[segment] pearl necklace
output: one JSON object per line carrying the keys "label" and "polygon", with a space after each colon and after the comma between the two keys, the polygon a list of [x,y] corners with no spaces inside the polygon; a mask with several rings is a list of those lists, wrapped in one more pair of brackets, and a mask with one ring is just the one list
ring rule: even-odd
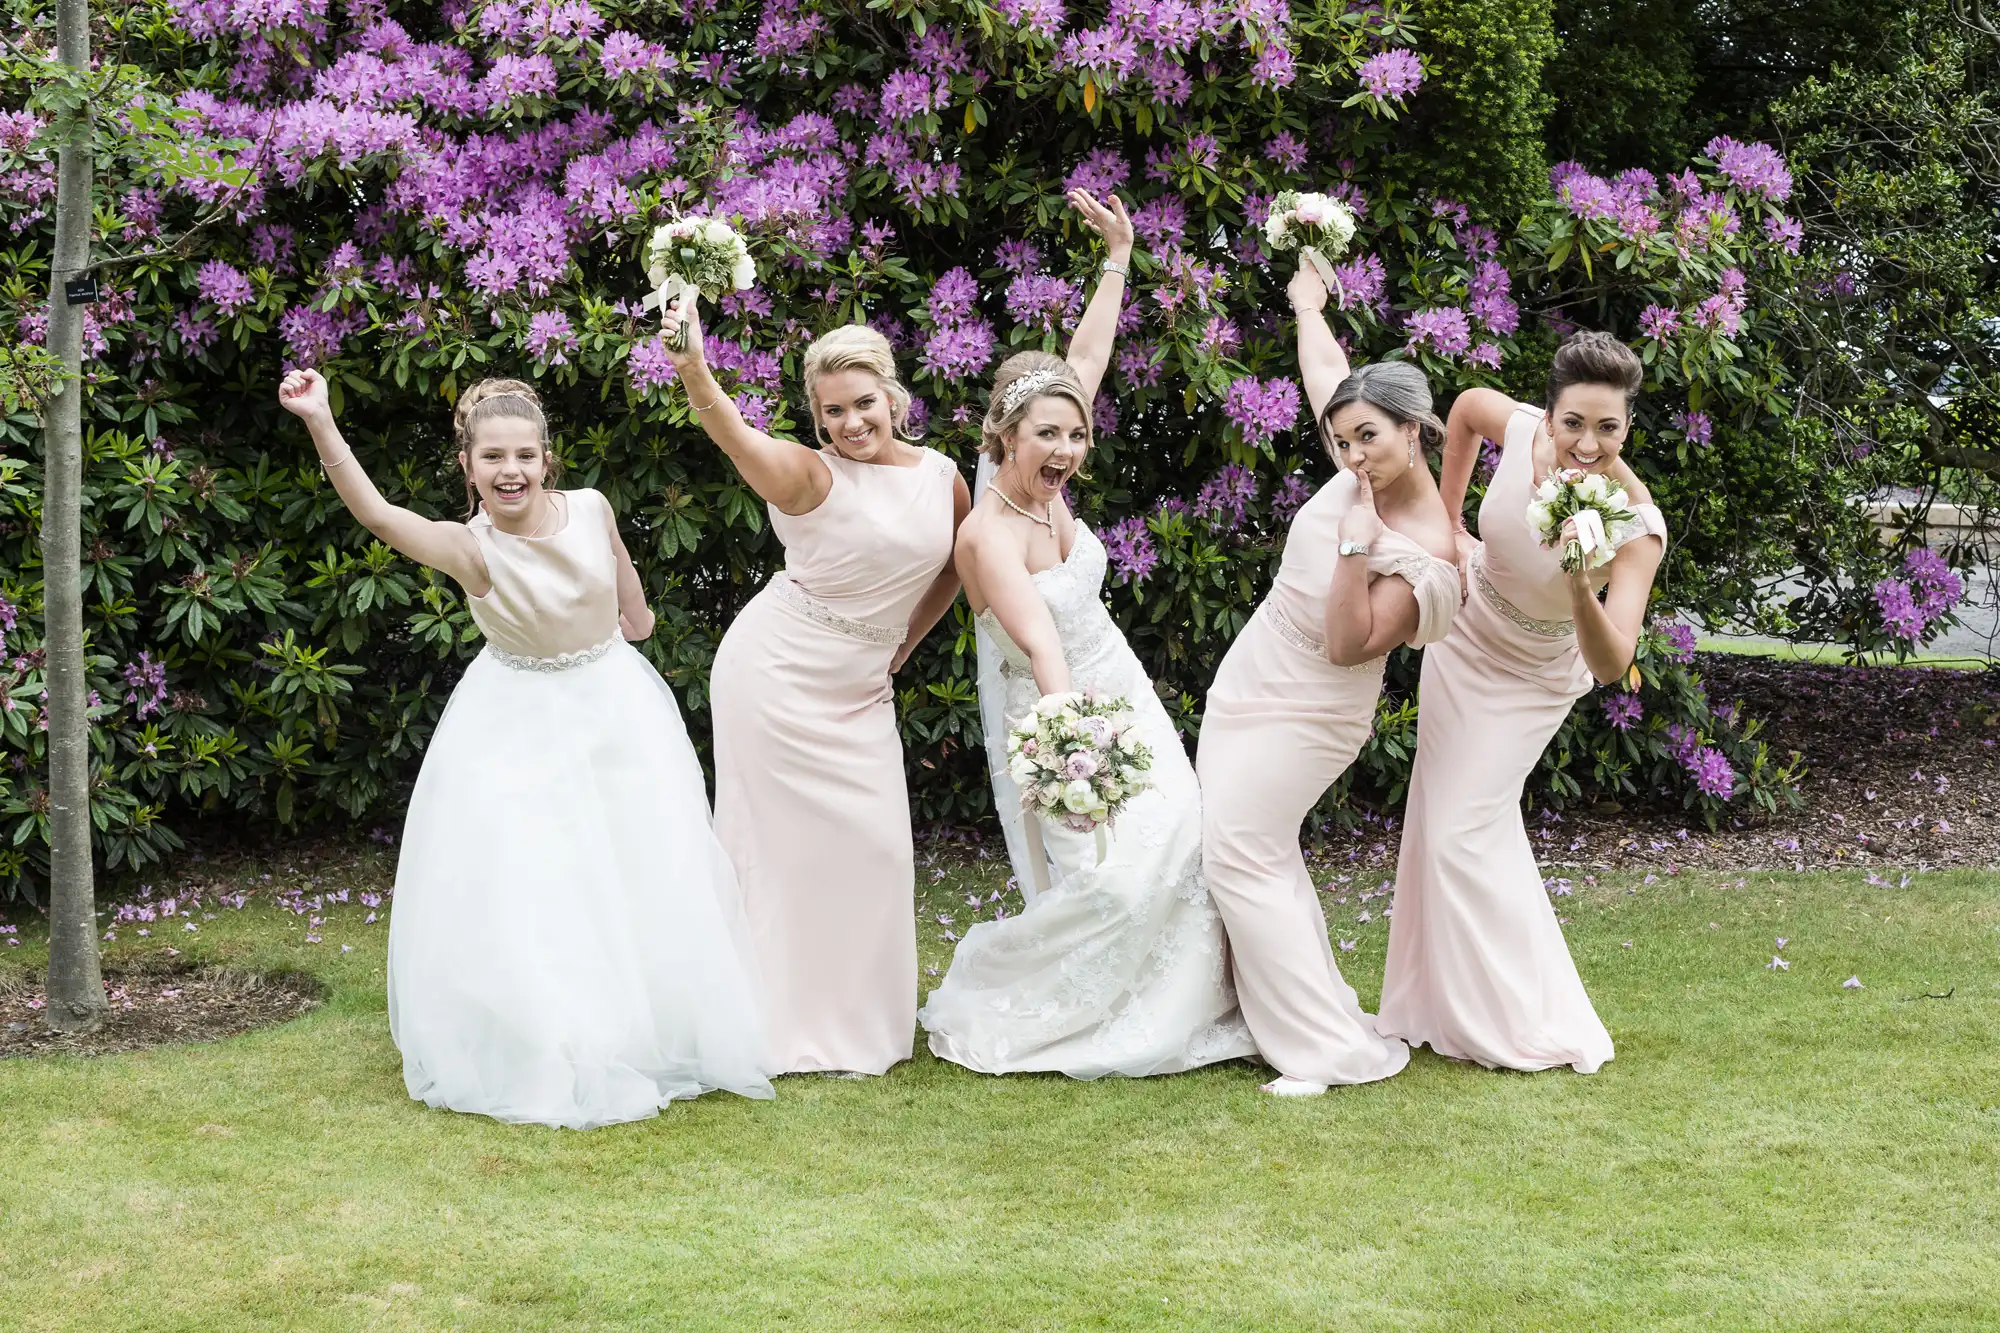
{"label": "pearl necklace", "polygon": [[992,489],[1007,506],[1015,512],[1043,526],[1053,533],[1053,501],[1047,502],[1046,517],[1036,515],[1015,502],[1006,492],[1003,485],[998,482],[996,477],[996,482]]}

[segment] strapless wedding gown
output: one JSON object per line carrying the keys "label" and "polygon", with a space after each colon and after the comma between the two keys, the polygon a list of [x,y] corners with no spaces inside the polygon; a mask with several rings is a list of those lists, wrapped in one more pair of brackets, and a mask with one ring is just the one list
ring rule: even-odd
{"label": "strapless wedding gown", "polygon": [[[958,946],[951,967],[919,1016],[935,1055],[984,1073],[1055,1071],[1080,1079],[1170,1073],[1256,1053],[1229,979],[1224,931],[1202,875],[1200,795],[1193,767],[1151,682],[1100,599],[1106,552],[1094,533],[1080,524],[1069,559],[1033,577],[1054,619],[1075,689],[1126,698],[1154,757],[1151,788],[1132,800],[1105,834],[1101,860],[1098,836],[1043,822],[1049,885],[1017,916],[973,925]],[[1040,698],[1029,661],[989,611],[980,620],[1001,655],[1002,716],[1011,725]],[[1021,820],[1018,804],[1001,803],[1001,819]]]}

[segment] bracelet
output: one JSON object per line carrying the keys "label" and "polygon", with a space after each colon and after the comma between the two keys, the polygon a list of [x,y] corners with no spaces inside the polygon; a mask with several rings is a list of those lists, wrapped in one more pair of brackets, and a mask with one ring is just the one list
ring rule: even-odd
{"label": "bracelet", "polygon": [[712,409],[722,401],[726,394],[720,392],[708,405],[695,405],[689,398],[689,406],[694,412],[699,413]]}
{"label": "bracelet", "polygon": [[1101,272],[1109,274],[1116,274],[1122,277],[1129,277],[1129,266],[1107,259],[1101,263]]}
{"label": "bracelet", "polygon": [[333,467],[341,466],[352,460],[351,452],[341,458],[330,462],[323,457],[318,460],[324,472]]}

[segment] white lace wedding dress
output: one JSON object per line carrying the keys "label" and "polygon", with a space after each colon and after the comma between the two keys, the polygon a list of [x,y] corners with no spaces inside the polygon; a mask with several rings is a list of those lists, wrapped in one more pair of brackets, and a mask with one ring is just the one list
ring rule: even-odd
{"label": "white lace wedding dress", "polygon": [[[959,944],[947,975],[919,1015],[935,1055],[984,1073],[1057,1071],[1079,1079],[1170,1073],[1256,1053],[1229,980],[1224,931],[1202,876],[1200,796],[1195,774],[1158,694],[1100,599],[1106,552],[1094,533],[1080,525],[1068,560],[1033,577],[1053,616],[1075,689],[1127,698],[1154,756],[1153,787],[1132,800],[1106,834],[1101,864],[1097,836],[1042,823],[1050,883],[1018,916],[974,925]],[[1040,697],[1028,661],[989,610],[979,620],[1000,656],[1001,713],[1009,725],[1024,715]],[[1001,797],[1001,817],[1020,820],[1017,797]]]}

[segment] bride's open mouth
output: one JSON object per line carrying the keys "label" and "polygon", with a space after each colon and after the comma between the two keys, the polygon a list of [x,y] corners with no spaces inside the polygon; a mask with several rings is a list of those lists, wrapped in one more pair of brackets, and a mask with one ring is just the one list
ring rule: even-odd
{"label": "bride's open mouth", "polygon": [[1059,492],[1069,476],[1067,467],[1051,464],[1038,469],[1037,480],[1042,488],[1050,493]]}

